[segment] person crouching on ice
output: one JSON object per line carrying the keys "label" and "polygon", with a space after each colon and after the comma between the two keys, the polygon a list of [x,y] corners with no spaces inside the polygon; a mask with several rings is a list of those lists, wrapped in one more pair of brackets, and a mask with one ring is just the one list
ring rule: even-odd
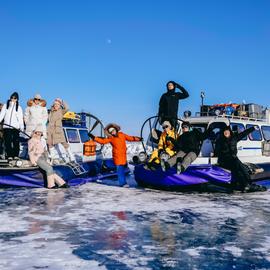
{"label": "person crouching on ice", "polygon": [[158,149],[154,150],[152,153],[150,158],[148,162],[144,167],[146,169],[154,170],[159,166],[162,156],[166,155],[170,157],[174,155],[175,155],[174,145],[172,141],[167,139],[172,137],[175,141],[177,139],[178,135],[175,131],[172,125],[169,121],[164,121],[162,124],[162,129],[164,130],[161,135],[159,141],[158,145]]}
{"label": "person crouching on ice", "polygon": [[127,158],[126,153],[127,149],[126,145],[126,141],[138,141],[136,142],[143,140],[139,137],[134,136],[130,136],[120,131],[120,127],[118,125],[111,123],[106,126],[104,130],[105,134],[108,138],[103,138],[97,137],[90,133],[88,134],[90,138],[94,140],[96,142],[101,144],[105,144],[110,143],[112,147],[112,155],[115,166],[116,165],[119,184],[121,186],[127,186],[127,184],[125,176],[125,169],[127,162]]}
{"label": "person crouching on ice", "polygon": [[37,166],[46,172],[47,180],[47,188],[49,189],[53,189],[57,188],[56,184],[57,184],[59,188],[65,188],[69,187],[63,179],[55,173],[52,167],[47,160],[48,156],[48,154],[46,150],[46,141],[42,140],[43,132],[43,126],[37,126],[33,132],[31,139],[28,142],[28,151],[30,160],[33,166]]}

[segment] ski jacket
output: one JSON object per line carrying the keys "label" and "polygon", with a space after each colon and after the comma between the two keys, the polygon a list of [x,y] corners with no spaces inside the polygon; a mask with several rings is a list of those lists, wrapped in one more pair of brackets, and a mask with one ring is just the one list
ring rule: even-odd
{"label": "ski jacket", "polygon": [[230,138],[226,138],[223,134],[220,137],[216,142],[215,149],[215,154],[218,158],[218,163],[225,161],[223,160],[228,160],[228,159],[237,157],[237,143],[242,139],[255,130],[255,129],[256,128],[252,127],[247,129],[240,133],[232,133],[231,131],[231,135]]}
{"label": "ski jacket", "polygon": [[207,131],[203,133],[199,130],[197,129],[193,129],[193,130],[185,132],[180,135],[176,141],[175,148],[176,146],[176,151],[182,151],[186,153],[193,152],[197,155],[200,153],[200,149],[202,141],[206,138],[208,133]]}
{"label": "ski jacket", "polygon": [[46,150],[46,141],[41,139],[33,138],[31,138],[28,142],[28,150],[29,158],[32,164],[35,165],[36,165],[37,160],[43,155]]}
{"label": "ski jacket", "polygon": [[115,165],[126,165],[127,161],[126,152],[127,148],[126,145],[126,141],[140,141],[140,138],[134,136],[130,136],[122,132],[118,132],[116,136],[112,136],[108,138],[104,138],[96,137],[95,136],[94,141],[101,144],[105,144],[110,143],[112,146],[112,155]]}
{"label": "ski jacket", "polygon": [[62,120],[64,115],[68,110],[68,106],[67,104],[63,102],[63,107],[57,110],[54,110],[52,106],[50,113],[49,114],[49,121],[47,129],[48,141],[48,145],[53,146],[51,145],[55,145],[59,143],[66,143],[66,140],[63,129]]}
{"label": "ski jacket", "polygon": [[164,119],[176,119],[178,114],[179,100],[189,97],[189,95],[185,88],[179,85],[178,88],[183,92],[175,92],[175,90],[169,90],[161,96],[159,103],[159,109],[158,116],[162,119],[161,121],[162,123]]}
{"label": "ski jacket", "polygon": [[[3,128],[14,128],[19,129],[22,131],[24,130],[23,113],[21,106],[18,106],[18,108],[16,111],[16,103],[10,101],[9,107],[8,110],[6,104],[3,105],[0,115],[0,121],[1,123],[4,118],[4,123]],[[6,126],[9,125],[11,126]]]}
{"label": "ski jacket", "polygon": [[[159,140],[158,146],[158,150],[162,150],[169,154],[171,156],[175,154],[175,149],[174,151],[175,146],[174,145],[173,140],[176,140],[178,138],[178,134],[173,130],[169,130],[168,134],[166,131],[162,132],[162,133]],[[168,139],[168,138],[172,138],[173,139]]]}
{"label": "ski jacket", "polygon": [[46,139],[47,134],[46,133],[46,126],[48,118],[48,115],[47,108],[41,105],[37,105],[33,103],[32,105],[27,107],[25,111],[24,118],[26,126],[26,133],[30,136],[31,136],[33,131],[35,130],[37,126],[42,126],[43,134],[44,135]]}

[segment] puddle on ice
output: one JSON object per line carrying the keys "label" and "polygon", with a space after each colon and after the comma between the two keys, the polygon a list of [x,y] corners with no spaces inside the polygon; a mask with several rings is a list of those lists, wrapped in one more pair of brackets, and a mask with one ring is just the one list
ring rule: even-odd
{"label": "puddle on ice", "polygon": [[189,194],[139,189],[133,188],[128,189],[89,183],[85,185],[64,190],[18,189],[0,190],[0,269],[149,269],[270,269],[270,263],[270,212],[269,208],[270,200],[270,193],[237,194],[231,195],[219,193],[212,194],[202,193]]}

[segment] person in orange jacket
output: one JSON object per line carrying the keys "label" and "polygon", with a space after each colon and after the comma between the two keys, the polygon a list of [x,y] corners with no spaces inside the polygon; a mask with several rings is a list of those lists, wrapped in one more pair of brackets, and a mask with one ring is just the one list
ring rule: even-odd
{"label": "person in orange jacket", "polygon": [[126,145],[126,141],[137,141],[137,142],[142,140],[142,138],[134,136],[130,136],[120,131],[120,127],[116,124],[110,123],[105,127],[104,131],[106,136],[107,134],[107,138],[103,138],[97,137],[90,133],[88,134],[90,138],[94,140],[96,142],[101,144],[105,144],[110,143],[112,146],[112,155],[115,166],[116,165],[119,184],[121,186],[126,186],[127,184],[125,177],[125,167],[127,163],[127,158],[126,153],[127,149]]}

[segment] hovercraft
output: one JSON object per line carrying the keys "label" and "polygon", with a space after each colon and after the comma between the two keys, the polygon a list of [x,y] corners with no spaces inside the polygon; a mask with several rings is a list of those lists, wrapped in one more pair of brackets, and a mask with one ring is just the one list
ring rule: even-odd
{"label": "hovercraft", "polygon": [[[78,163],[70,163],[59,165],[54,165],[53,167],[55,172],[65,180],[70,186],[74,186],[96,181],[104,179],[115,178],[117,177],[116,168],[111,158],[105,160],[93,161]],[[36,167],[19,168],[13,167],[9,167],[3,168],[3,166],[0,170],[0,188],[9,187],[23,187],[40,188],[46,186],[46,177],[43,171]],[[126,171],[127,175],[130,171],[127,166]]]}
{"label": "hovercraft", "polygon": [[[154,170],[145,169],[144,165],[140,164],[135,166],[134,173],[135,179],[139,186],[152,188],[156,189],[171,190],[179,191],[190,190],[198,190],[207,189],[209,186],[219,188],[217,187],[230,189],[231,185],[234,180],[231,176],[231,172],[218,166],[209,164],[204,165],[191,164],[186,170],[186,171],[178,175],[175,168],[171,168],[167,171],[163,172],[160,167]],[[261,184],[265,184],[269,183],[270,177],[270,166],[264,166],[264,169],[258,165],[248,164],[250,170],[254,170],[251,176],[251,181]]]}
{"label": "hovercraft", "polygon": [[[69,113],[67,117],[63,121],[63,128],[67,142],[69,143],[71,150],[76,158],[76,162],[56,162],[53,166],[55,172],[60,176],[71,186],[79,185],[104,179],[116,178],[117,176],[116,168],[112,160],[113,159],[104,159],[102,152],[103,146],[98,144],[96,146],[93,152],[89,157],[84,154],[85,143],[89,141],[88,132],[90,131],[98,136],[104,136],[103,132],[104,128],[102,122],[96,117],[88,113],[78,113],[80,114]],[[0,188],[11,187],[28,187],[37,188],[46,186],[46,176],[44,172],[37,167],[33,167],[27,158],[27,142],[28,138],[25,133],[21,132],[20,143],[20,159],[11,161],[5,160],[0,160]],[[61,148],[54,150],[53,160],[58,161],[60,160]],[[126,175],[130,172],[128,166],[126,169]]]}
{"label": "hovercraft", "polygon": [[[197,190],[210,185],[221,187],[229,188],[234,181],[231,176],[231,172],[218,166],[217,163],[217,158],[213,156],[216,138],[225,125],[230,125],[232,129],[238,128],[238,131],[257,124],[258,129],[239,142],[238,149],[238,155],[240,160],[248,166],[251,176],[251,181],[257,183],[269,186],[270,180],[270,133],[266,132],[270,129],[270,121],[268,118],[264,119],[257,119],[228,116],[206,116],[202,115],[193,117],[186,115],[185,121],[189,121],[193,128],[197,128],[203,131],[211,126],[214,133],[202,143],[201,151],[197,159],[188,167],[186,171],[178,175],[173,167],[164,173],[159,166],[156,170],[151,170],[144,168],[143,164],[139,164],[135,165],[134,172],[135,179],[139,186],[169,190]],[[148,137],[144,146],[144,150],[139,157],[139,163],[144,163],[153,150],[157,148],[157,144],[162,130],[157,115],[147,119],[143,124],[141,130],[141,137]],[[175,119],[176,124],[175,128],[180,135],[181,133],[181,123],[182,119]]]}

